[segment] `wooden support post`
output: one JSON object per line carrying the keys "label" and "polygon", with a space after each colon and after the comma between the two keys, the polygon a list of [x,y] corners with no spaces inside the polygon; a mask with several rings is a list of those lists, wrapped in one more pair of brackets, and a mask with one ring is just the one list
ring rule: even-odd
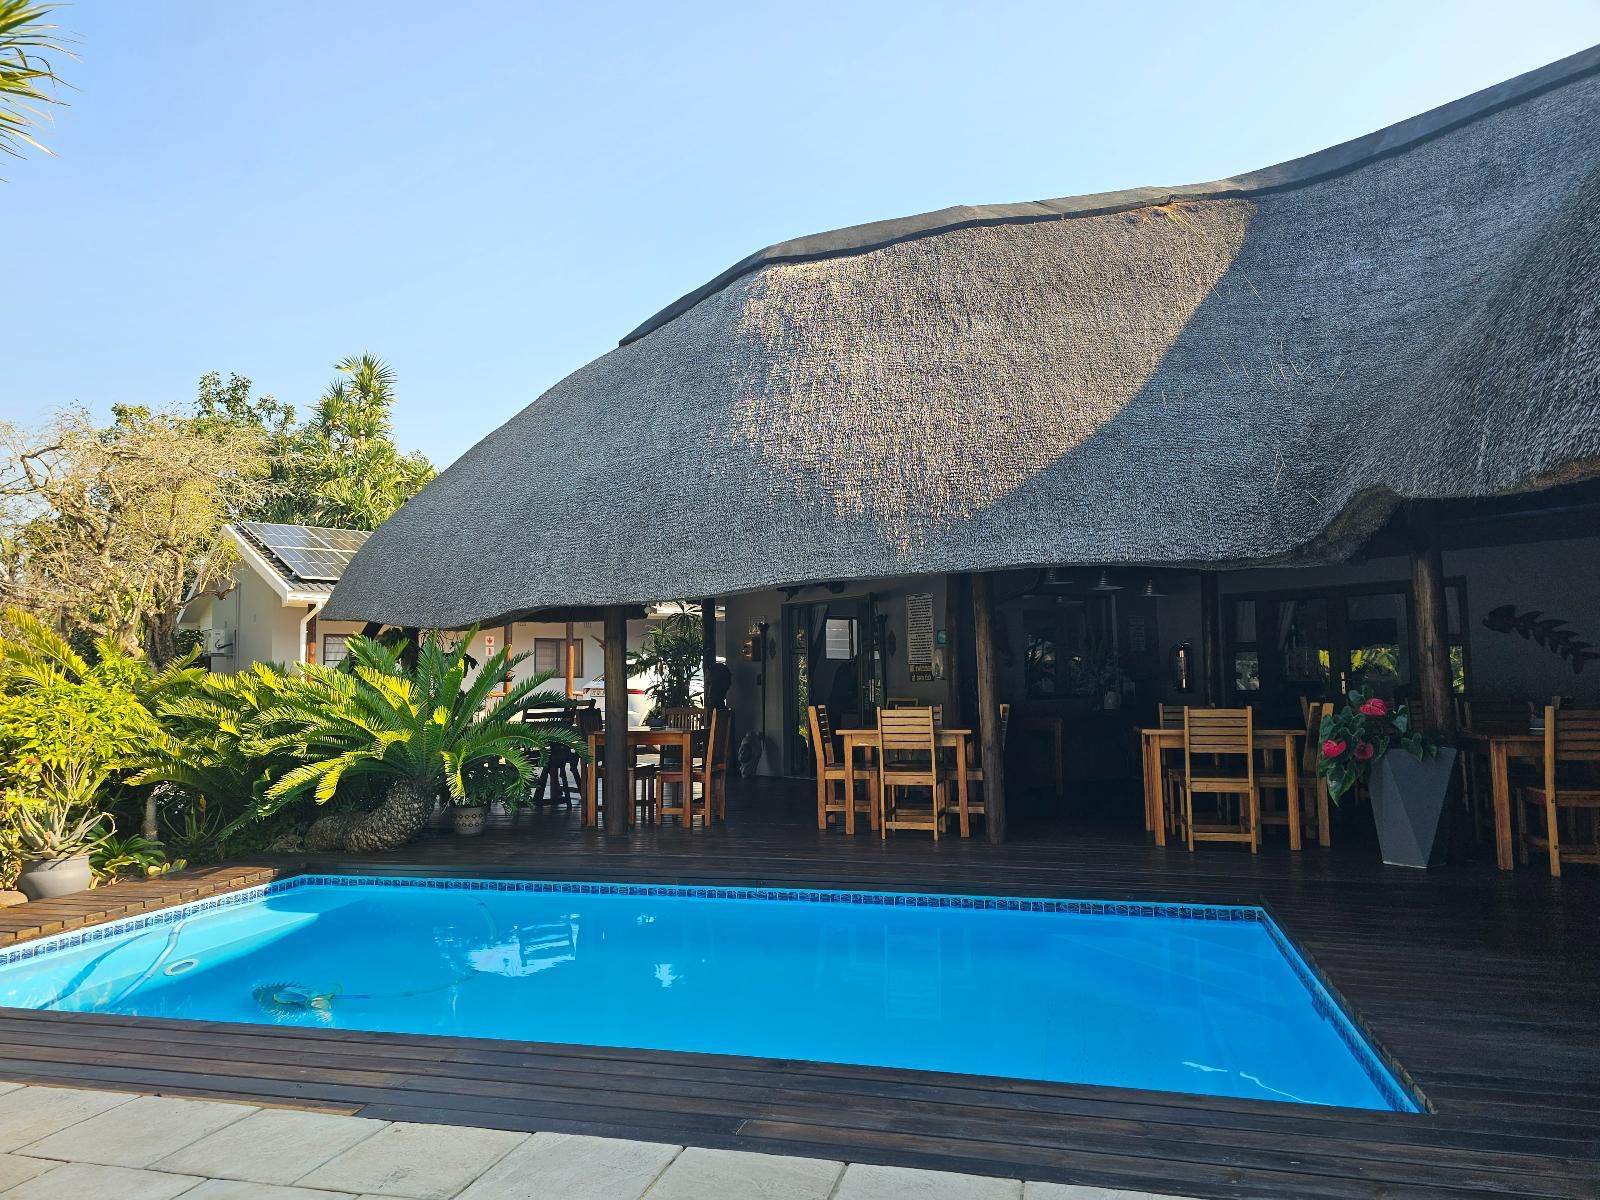
{"label": "wooden support post", "polygon": [[314,613],[308,617],[306,627],[306,641],[304,661],[309,664],[316,664],[318,660],[318,616]]}
{"label": "wooden support post", "polygon": [[1205,703],[1214,708],[1222,703],[1223,658],[1220,604],[1217,573],[1203,570],[1200,577],[1201,603],[1201,663]]}
{"label": "wooden support post", "polygon": [[991,843],[1003,843],[1006,833],[1006,796],[1004,782],[1004,751],[1000,733],[999,700],[996,684],[994,632],[991,607],[992,595],[990,575],[981,573],[971,576],[975,661],[981,754],[983,762],[987,836]]}
{"label": "wooden support post", "polygon": [[[513,654],[514,624],[507,621],[503,627],[503,648],[509,661]],[[509,693],[513,685],[512,673],[514,673],[513,669],[508,669],[507,674],[502,684],[503,691]]]}
{"label": "wooden support post", "polygon": [[627,635],[626,608],[620,605],[608,605],[605,610],[604,631],[605,692],[604,783],[604,830],[607,835],[621,835],[627,832],[632,805],[629,786]]}
{"label": "wooden support post", "polygon": [[1436,505],[1430,502],[1415,502],[1407,506],[1407,520],[1411,541],[1415,660],[1421,726],[1447,744],[1454,744],[1458,733],[1452,685],[1445,589]]}
{"label": "wooden support post", "polygon": [[565,626],[564,655],[565,681],[566,695],[570,698],[575,695],[575,653],[573,628],[573,622],[569,620]]}
{"label": "wooden support post", "polygon": [[701,601],[702,613],[703,647],[702,676],[702,704],[709,710],[711,680],[717,660],[716,653],[717,636],[716,627],[716,599],[708,596]]}

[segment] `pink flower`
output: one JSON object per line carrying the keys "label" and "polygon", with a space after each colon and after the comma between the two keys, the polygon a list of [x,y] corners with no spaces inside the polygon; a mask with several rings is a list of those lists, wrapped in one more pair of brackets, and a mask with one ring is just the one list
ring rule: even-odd
{"label": "pink flower", "polygon": [[1362,714],[1372,717],[1384,717],[1388,715],[1388,708],[1386,703],[1382,698],[1372,697],[1362,703],[1359,710]]}
{"label": "pink flower", "polygon": [[1366,761],[1371,759],[1375,752],[1373,745],[1365,741],[1358,741],[1355,746],[1354,755],[1357,760],[1362,761]]}
{"label": "pink flower", "polygon": [[1347,749],[1347,743],[1340,739],[1327,739],[1322,745],[1322,754],[1325,759],[1335,759],[1342,755]]}

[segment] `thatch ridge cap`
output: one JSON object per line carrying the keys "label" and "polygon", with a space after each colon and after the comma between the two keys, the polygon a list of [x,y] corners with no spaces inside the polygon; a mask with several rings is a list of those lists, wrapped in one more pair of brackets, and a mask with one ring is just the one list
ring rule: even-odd
{"label": "thatch ridge cap", "polygon": [[1414,148],[1472,122],[1600,72],[1599,44],[1372,132],[1318,151],[1238,176],[1179,187],[1142,187],[1034,201],[986,205],[960,205],[910,216],[870,222],[782,241],[754,252],[657,312],[620,340],[622,347],[650,334],[741,277],[768,266],[863,254],[911,240],[934,237],[973,227],[1091,217],[1184,201],[1254,197],[1318,183]]}

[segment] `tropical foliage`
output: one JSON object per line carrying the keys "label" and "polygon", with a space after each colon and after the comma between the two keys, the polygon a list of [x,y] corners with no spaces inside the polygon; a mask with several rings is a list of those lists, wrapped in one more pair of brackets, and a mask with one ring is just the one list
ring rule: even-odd
{"label": "tropical foliage", "polygon": [[286,755],[266,753],[255,741],[260,716],[281,702],[291,678],[271,665],[258,663],[232,676],[199,671],[184,680],[184,686],[163,688],[153,702],[156,729],[147,742],[140,767],[128,780],[134,786],[163,786],[167,795],[181,798],[167,815],[167,834],[196,847],[225,844],[227,837],[266,810],[266,787],[292,765]]}
{"label": "tropical foliage", "polygon": [[18,157],[27,146],[47,154],[52,153],[34,136],[48,119],[48,107],[62,103],[58,90],[61,85],[50,56],[72,58],[65,34],[47,18],[58,5],[27,0],[0,0],[0,151]]}
{"label": "tropical foliage", "polygon": [[[497,688],[523,658],[500,651],[479,668],[465,652],[471,635],[455,643],[432,633],[417,647],[354,637],[344,664],[288,673],[262,663],[231,677],[211,674],[184,657],[159,670],[104,637],[83,652],[32,614],[11,611],[0,631],[0,863],[13,875],[20,861],[89,853],[99,879],[146,875],[303,838],[309,848],[377,849],[413,837],[441,795],[458,804],[520,803],[548,749],[559,744],[582,756],[585,746],[575,729],[518,723],[520,709],[568,703],[562,691],[545,690],[548,674],[521,681],[500,695]],[[122,813],[141,831],[117,836]]]}
{"label": "tropical foliage", "polygon": [[289,753],[298,762],[266,791],[272,801],[310,793],[320,802],[331,798],[345,774],[374,773],[408,780],[426,788],[443,789],[458,803],[467,797],[463,771],[472,762],[495,759],[510,763],[526,783],[533,779],[530,754],[557,740],[579,748],[576,732],[513,724],[509,718],[526,707],[565,704],[565,694],[541,690],[551,677],[548,673],[528,678],[485,707],[502,676],[527,656],[498,651],[469,681],[466,649],[471,635],[449,648],[436,631],[422,641],[414,669],[403,665],[403,650],[361,636],[349,638],[346,648],[350,669],[311,666],[286,686],[279,704],[263,713],[259,722],[264,735],[253,743],[259,753]]}
{"label": "tropical foliage", "polygon": [[108,835],[91,850],[91,866],[97,880],[110,882],[123,878],[154,878],[187,865],[183,858],[169,860],[163,843],[136,834],[121,838]]}
{"label": "tropical foliage", "polygon": [[1437,743],[1413,726],[1408,708],[1359,691],[1351,691],[1345,708],[1324,717],[1320,730],[1319,771],[1327,780],[1330,797],[1336,802],[1368,776],[1372,766],[1396,744],[1421,760],[1437,755]]}
{"label": "tropical foliage", "polygon": [[629,677],[646,676],[653,680],[646,688],[657,711],[690,706],[695,694],[695,683],[703,667],[704,647],[701,619],[688,611],[680,611],[669,615],[649,629],[639,650],[630,652],[628,656]]}
{"label": "tropical foliage", "polygon": [[467,776],[474,763],[504,762],[524,788],[533,782],[537,756],[558,743],[582,755],[587,748],[575,729],[514,722],[521,709],[569,703],[563,692],[541,690],[552,676],[547,672],[522,681],[497,698],[491,693],[525,656],[498,651],[474,675],[466,654],[473,632],[449,647],[437,632],[427,635],[410,665],[407,649],[360,636],[348,640],[346,662],[338,668],[310,666],[286,684],[279,703],[260,714],[251,748],[267,757],[288,756],[295,764],[267,788],[263,815],[282,803],[309,796],[322,804],[334,798],[343,782],[376,775],[390,782],[384,802],[373,812],[330,814],[308,832],[308,844],[363,850],[399,844],[414,835],[440,793],[456,804],[469,803]]}

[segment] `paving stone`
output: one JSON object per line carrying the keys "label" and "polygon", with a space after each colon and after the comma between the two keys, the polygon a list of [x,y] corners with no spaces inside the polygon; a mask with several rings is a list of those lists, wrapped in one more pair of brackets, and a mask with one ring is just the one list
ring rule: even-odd
{"label": "paving stone", "polygon": [[851,1163],[846,1169],[839,1187],[834,1194],[835,1200],[1020,1200],[1023,1192],[1020,1180],[982,1177],[963,1174]]}
{"label": "paving stone", "polygon": [[[261,1111],[253,1106],[206,1101],[141,1096],[20,1148],[26,1155],[77,1162],[145,1168],[217,1130]],[[1,1103],[12,1097],[0,1097]]]}
{"label": "paving stone", "polygon": [[1176,1200],[1176,1198],[1157,1198],[1143,1192],[1122,1190],[1093,1186],[1038,1182],[1026,1182],[1023,1191],[1024,1200]]}
{"label": "paving stone", "polygon": [[349,1193],[273,1185],[264,1185],[249,1181],[229,1179],[214,1179],[201,1184],[193,1190],[183,1194],[183,1200],[354,1200]]}
{"label": "paving stone", "polygon": [[0,1081],[0,1094],[20,1089],[26,1085],[21,1083],[5,1081]]}
{"label": "paving stone", "polygon": [[438,1125],[395,1122],[296,1181],[301,1187],[427,1200],[447,1200],[528,1139],[528,1134]]}
{"label": "paving stone", "polygon": [[827,1200],[845,1165],[841,1162],[766,1154],[690,1147],[677,1156],[649,1193],[649,1200]]}
{"label": "paving stone", "polygon": [[196,1177],[115,1166],[68,1163],[57,1166],[43,1174],[5,1193],[5,1200],[169,1200],[187,1192],[200,1181]]}
{"label": "paving stone", "polygon": [[39,1159],[7,1154],[0,1154],[0,1192],[26,1181],[54,1168],[57,1164],[49,1160]]}
{"label": "paving stone", "polygon": [[679,1147],[666,1144],[545,1132],[537,1134],[506,1156],[460,1196],[459,1200],[639,1200],[679,1153]]}
{"label": "paving stone", "polygon": [[11,1151],[135,1099],[132,1094],[66,1088],[26,1087],[0,1095],[0,1152]]}
{"label": "paving stone", "polygon": [[289,1184],[386,1127],[385,1121],[282,1109],[262,1110],[178,1150],[154,1164],[158,1169],[267,1184]]}

